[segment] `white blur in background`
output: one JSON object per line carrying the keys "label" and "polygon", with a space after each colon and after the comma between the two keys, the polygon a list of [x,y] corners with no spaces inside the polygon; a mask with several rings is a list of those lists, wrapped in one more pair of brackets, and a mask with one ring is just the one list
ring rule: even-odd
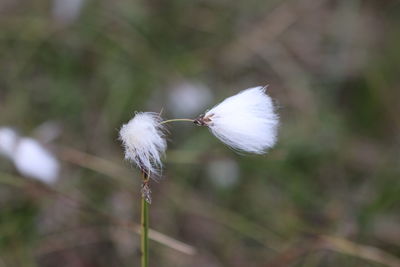
{"label": "white blur in background", "polygon": [[0,155],[4,156],[10,159],[13,157],[14,151],[19,137],[15,130],[11,128],[7,127],[2,127],[4,128],[0,128]]}
{"label": "white blur in background", "polygon": [[208,177],[213,184],[217,187],[223,189],[227,189],[231,188],[237,184],[239,180],[240,174],[240,170],[238,165],[236,161],[230,158],[219,158],[214,159],[207,164],[207,171]]}
{"label": "white blur in background", "polygon": [[15,167],[21,175],[31,178],[39,180],[47,184],[52,184],[56,182],[59,176],[60,165],[55,156],[51,153],[38,141],[32,138],[24,137],[20,137],[15,130],[9,127],[2,127],[0,130],[0,154],[12,161]]}
{"label": "white blur in background", "polygon": [[186,117],[193,118],[193,116],[197,116],[206,107],[213,101],[213,94],[209,88],[199,83],[186,81],[177,85],[170,90],[168,97],[168,109],[172,114],[174,116],[179,118]]}
{"label": "white blur in background", "polygon": [[53,0],[52,13],[52,15],[55,21],[61,24],[66,25],[73,23],[79,16],[84,3],[84,0]]}

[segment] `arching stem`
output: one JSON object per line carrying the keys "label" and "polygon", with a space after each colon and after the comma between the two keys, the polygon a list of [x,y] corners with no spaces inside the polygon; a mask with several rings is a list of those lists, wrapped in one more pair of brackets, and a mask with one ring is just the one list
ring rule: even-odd
{"label": "arching stem", "polygon": [[169,119],[171,120],[166,120],[161,122],[160,124],[164,124],[172,122],[185,121],[189,122],[193,122],[196,120],[192,119]]}

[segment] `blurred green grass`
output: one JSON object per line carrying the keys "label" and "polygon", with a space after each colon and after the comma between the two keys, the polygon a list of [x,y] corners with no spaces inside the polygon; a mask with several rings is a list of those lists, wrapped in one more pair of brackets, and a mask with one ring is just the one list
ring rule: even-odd
{"label": "blurred green grass", "polygon": [[[269,92],[276,100],[281,118],[279,144],[265,156],[241,156],[224,147],[205,130],[178,124],[172,126],[164,180],[153,185],[154,197],[151,214],[151,226],[160,232],[197,247],[198,253],[194,256],[183,255],[156,243],[151,243],[151,265],[160,266],[382,266],[376,262],[325,249],[300,254],[288,263],[282,258],[287,247],[304,248],[314,234],[335,236],[377,248],[400,258],[400,160],[400,107],[397,102],[400,97],[398,70],[400,66],[400,4],[396,1],[234,1],[84,1],[80,15],[66,24],[52,15],[53,1],[28,2],[4,0],[0,7],[0,125],[12,125],[28,136],[40,124],[47,121],[60,121],[64,130],[55,144],[74,148],[124,166],[129,170],[118,179],[63,161],[63,170],[56,189],[78,196],[116,217],[138,222],[138,184],[122,182],[137,179],[137,171],[124,162],[116,130],[138,110],[162,111],[165,117],[172,117],[165,101],[174,84],[184,81],[199,81],[212,89],[216,96],[214,103],[247,87],[269,84]],[[0,266],[136,266],[138,262],[138,238],[131,232],[114,233],[112,224],[91,213],[82,213],[58,197],[35,191],[33,187],[2,184],[0,188]],[[229,158],[237,162],[240,171],[238,181],[230,187],[220,187],[211,181],[207,171],[208,164],[219,158]],[[55,251],[38,253],[49,234],[57,235],[81,227],[91,227],[95,241],[82,244],[86,237],[58,240],[61,248]],[[10,163],[0,159],[0,181],[9,173],[17,175]]]}

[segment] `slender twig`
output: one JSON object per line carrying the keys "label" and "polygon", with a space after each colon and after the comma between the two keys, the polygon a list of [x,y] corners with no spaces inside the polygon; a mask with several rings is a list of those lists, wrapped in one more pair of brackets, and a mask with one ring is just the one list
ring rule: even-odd
{"label": "slender twig", "polygon": [[172,122],[185,121],[189,122],[193,122],[196,120],[192,119],[169,119],[171,120],[166,120],[161,122],[160,124],[164,124]]}

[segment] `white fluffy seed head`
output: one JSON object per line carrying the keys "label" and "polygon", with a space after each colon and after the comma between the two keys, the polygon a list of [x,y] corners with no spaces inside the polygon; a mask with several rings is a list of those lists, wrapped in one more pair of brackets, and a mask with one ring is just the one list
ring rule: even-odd
{"label": "white fluffy seed head", "polygon": [[165,130],[164,126],[160,123],[162,120],[158,114],[149,112],[141,112],[136,114],[128,123],[123,125],[119,133],[119,137],[125,149],[125,158],[136,164],[138,167],[152,178],[160,177],[162,166],[161,158],[165,153],[167,146],[164,134]]}
{"label": "white fluffy seed head", "polygon": [[236,150],[253,153],[260,154],[266,153],[267,149],[273,147],[277,140],[278,116],[275,112],[274,106],[270,97],[266,95],[266,87],[255,87],[244,90],[237,94],[226,99],[222,102],[208,111],[203,116],[196,120],[198,124],[208,126],[212,133],[224,143]]}

